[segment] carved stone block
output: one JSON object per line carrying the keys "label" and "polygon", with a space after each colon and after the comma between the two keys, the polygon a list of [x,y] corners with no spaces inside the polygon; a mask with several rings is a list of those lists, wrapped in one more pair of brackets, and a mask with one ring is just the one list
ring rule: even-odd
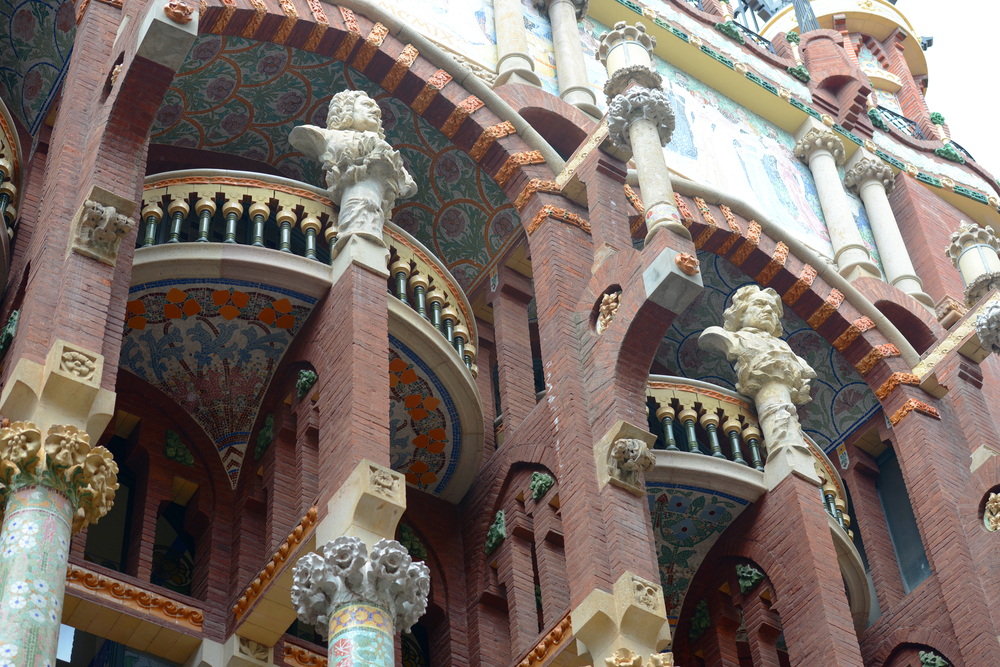
{"label": "carved stone block", "polygon": [[608,483],[638,495],[643,495],[645,491],[640,475],[642,471],[652,469],[655,460],[651,451],[656,438],[650,433],[623,421],[618,421],[595,446],[595,461],[597,466],[599,487],[603,488]]}
{"label": "carved stone block", "polygon": [[70,250],[112,266],[116,264],[120,242],[133,230],[132,215],[135,209],[135,203],[96,186],[94,186],[74,218]]}

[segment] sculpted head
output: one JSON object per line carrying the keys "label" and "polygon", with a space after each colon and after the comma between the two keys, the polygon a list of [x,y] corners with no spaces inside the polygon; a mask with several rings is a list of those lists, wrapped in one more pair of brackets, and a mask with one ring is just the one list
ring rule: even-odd
{"label": "sculpted head", "polygon": [[365,92],[349,90],[335,94],[331,101],[327,117],[327,130],[353,130],[361,132],[366,131],[377,133],[380,138],[384,139],[384,134],[381,123],[381,111],[376,102],[369,97]]}
{"label": "sculpted head", "polygon": [[762,290],[756,285],[748,285],[741,288],[734,294],[732,304],[724,313],[724,328],[728,331],[735,332],[745,328],[752,328],[764,331],[775,337],[780,337],[783,332],[781,321],[783,310],[780,296],[771,288]]}

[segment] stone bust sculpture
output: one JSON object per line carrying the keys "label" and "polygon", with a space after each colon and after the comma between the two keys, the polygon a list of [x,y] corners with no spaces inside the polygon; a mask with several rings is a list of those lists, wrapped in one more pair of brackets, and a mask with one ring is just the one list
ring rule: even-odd
{"label": "stone bust sculpture", "polygon": [[724,313],[724,327],[708,327],[699,338],[700,348],[726,356],[734,365],[738,380],[736,390],[753,399],[764,386],[776,382],[787,386],[792,403],[803,405],[810,400],[809,380],[816,378],[816,372],[780,338],[783,331],[781,321],[783,310],[780,296],[771,288],[761,290],[756,284],[741,287],[734,295],[732,304]]}
{"label": "stone bust sculpture", "polygon": [[329,105],[326,128],[305,125],[294,128],[289,135],[290,144],[304,154],[322,163],[330,195],[335,205],[339,205],[338,238],[354,234],[366,235],[381,243],[383,223],[390,216],[397,197],[405,198],[413,196],[417,190],[416,184],[404,167],[399,153],[386,142],[381,123],[381,112],[375,101],[362,91],[345,91],[335,94]]}

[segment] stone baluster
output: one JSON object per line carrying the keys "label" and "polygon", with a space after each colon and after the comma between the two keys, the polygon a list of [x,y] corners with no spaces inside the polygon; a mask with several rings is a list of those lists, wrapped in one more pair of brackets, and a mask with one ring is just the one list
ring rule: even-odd
{"label": "stone baluster", "polygon": [[428,294],[427,300],[428,300],[430,312],[430,322],[438,331],[442,331],[442,310],[444,306],[445,298],[441,291],[435,287]]}
{"label": "stone baluster", "polygon": [[960,272],[965,288],[965,304],[971,308],[992,290],[1000,286],[1000,243],[991,227],[981,227],[976,223],[962,221],[957,231],[951,234],[950,243],[945,249],[945,253]]}
{"label": "stone baluster", "polygon": [[214,200],[209,197],[202,197],[196,201],[195,210],[199,217],[199,223],[198,234],[196,242],[209,242],[211,221],[216,211],[217,206]]}
{"label": "stone baluster", "polygon": [[16,667],[55,666],[61,620],[70,541],[73,535],[105,515],[113,504],[117,483],[117,466],[108,450],[103,447],[91,447],[89,434],[70,425],[53,425],[44,439],[35,423],[18,421],[0,430],[0,462],[4,515],[0,538],[3,549],[0,559],[0,647],[6,664]]}
{"label": "stone baluster", "polygon": [[675,415],[673,408],[668,404],[663,404],[657,409],[656,414],[657,419],[660,420],[664,433],[664,439],[666,446],[666,450],[671,451],[680,451],[676,444],[673,432],[672,422]]}
{"label": "stone baluster", "polygon": [[934,300],[922,290],[922,282],[917,276],[887,196],[894,188],[894,175],[891,167],[863,149],[858,149],[848,163],[844,183],[857,193],[863,201],[887,279],[890,283],[934,312]]}
{"label": "stone baluster", "polygon": [[669,176],[663,148],[670,140],[675,124],[674,114],[666,94],[659,88],[663,78],[654,70],[651,57],[656,39],[646,34],[644,25],[627,26],[625,22],[618,22],[612,30],[603,35],[596,55],[607,68],[609,79],[604,89],[608,99],[608,125],[609,137],[615,146],[632,153],[636,165],[643,201],[646,209],[647,243],[660,228],[666,228],[689,240],[690,234],[681,222]]}
{"label": "stone baluster", "polygon": [[150,202],[142,211],[142,216],[146,224],[146,232],[143,243],[143,247],[154,246],[158,224],[162,218],[163,211],[157,202]]}
{"label": "stone baluster", "polygon": [[747,465],[746,461],[742,458],[739,439],[742,426],[737,418],[730,417],[723,425],[723,429],[729,439],[733,460],[735,462],[743,465]]}
{"label": "stone baluster", "polygon": [[468,331],[464,324],[460,322],[454,327],[453,336],[453,344],[457,352],[460,359],[464,361],[465,351],[465,344],[469,339]]}
{"label": "stone baluster", "polygon": [[316,240],[319,232],[322,228],[321,220],[315,215],[307,212],[301,223],[301,227],[305,236],[306,245],[305,250],[305,257],[308,259],[317,260],[317,245]]}
{"label": "stone baluster", "polygon": [[251,218],[252,228],[252,246],[261,247],[265,247],[264,240],[264,234],[265,224],[271,213],[270,209],[265,203],[259,202],[254,202],[249,209],[249,214]]}
{"label": "stone baluster", "polygon": [[337,228],[339,216],[339,210],[335,208],[332,213],[327,228],[324,232],[324,236],[328,244],[330,260],[332,266],[336,256],[335,249],[338,238]]}
{"label": "stone baluster", "polygon": [[751,456],[751,463],[754,468],[762,473],[765,470],[760,451],[761,433],[759,429],[756,425],[751,424],[745,427],[742,432],[742,438],[749,448]]}
{"label": "stone baluster", "polygon": [[722,452],[718,437],[717,431],[720,420],[717,414],[713,411],[704,411],[700,420],[702,426],[706,431],[708,435],[710,448],[712,457],[726,459],[725,455]]}
{"label": "stone baluster", "polygon": [[688,442],[688,451],[691,453],[701,453],[696,437],[695,426],[698,416],[696,411],[692,407],[688,407],[681,410],[678,415],[678,419],[685,428],[685,432]]}
{"label": "stone baluster", "polygon": [[597,119],[603,115],[596,105],[596,97],[590,84],[583,53],[583,49],[578,24],[587,14],[590,0],[535,0],[534,4],[539,10],[548,14],[551,25],[560,95],[562,99]]}
{"label": "stone baluster", "polygon": [[[309,553],[299,560],[294,569],[291,599],[300,621],[315,626],[318,633],[328,638],[331,656],[349,656],[349,663],[374,667],[392,667],[395,663],[394,635],[398,632],[407,632],[425,612],[430,583],[429,570],[423,562],[414,563],[404,547],[395,540],[380,540],[372,548],[370,557],[364,542],[360,538],[344,536],[326,543],[319,553]],[[343,665],[342,658],[331,657],[330,667]]]}
{"label": "stone baluster", "polygon": [[845,153],[843,142],[836,134],[810,119],[797,132],[794,154],[807,163],[814,178],[818,195],[834,251],[834,259],[841,275],[850,280],[863,276],[881,277],[881,272],[871,259],[851,211],[848,198],[840,179],[838,167],[844,163]]}
{"label": "stone baluster", "polygon": [[414,296],[414,305],[415,309],[420,316],[427,321],[431,321],[427,314],[426,298],[426,294],[429,287],[429,282],[427,276],[423,273],[414,271],[409,278],[409,286]]}
{"label": "stone baluster", "polygon": [[239,220],[243,215],[244,209],[242,202],[237,199],[227,199],[223,207],[223,212],[226,222],[224,243],[231,244],[236,244],[237,225]]}
{"label": "stone baluster", "polygon": [[168,213],[171,217],[171,225],[169,231],[169,237],[167,243],[171,244],[180,242],[180,236],[183,223],[190,211],[190,206],[186,200],[178,198],[171,201],[168,207]]}
{"label": "stone baluster", "polygon": [[499,86],[509,82],[516,83],[527,83],[541,88],[541,80],[534,71],[534,60],[528,53],[523,12],[520,0],[494,0],[494,19],[496,32],[498,61],[497,66],[498,75],[494,85]]}
{"label": "stone baluster", "polygon": [[282,208],[276,215],[276,220],[279,225],[279,230],[280,234],[279,241],[279,252],[291,253],[291,232],[298,220],[297,214],[293,209],[287,208]]}
{"label": "stone baluster", "polygon": [[409,305],[407,294],[407,279],[411,272],[410,262],[407,259],[399,258],[390,265],[390,272],[394,280],[396,298],[405,304]]}
{"label": "stone baluster", "polygon": [[441,316],[442,320],[443,332],[446,339],[450,344],[454,345],[455,326],[458,321],[457,314],[453,307],[449,305],[443,311]]}
{"label": "stone baluster", "polygon": [[783,310],[780,296],[771,288],[764,290],[753,284],[737,289],[730,306],[724,313],[724,327],[709,327],[700,335],[699,344],[701,348],[727,358],[735,367],[738,380],[735,390],[754,400],[769,450],[768,465],[764,472],[770,489],[794,471],[808,479],[816,479],[813,458],[799,423],[795,406],[810,402],[809,380],[816,378],[816,372],[781,339]]}
{"label": "stone baluster", "polygon": [[463,360],[475,379],[478,375],[478,370],[475,364],[476,356],[476,350],[475,345],[470,342],[465,343]]}

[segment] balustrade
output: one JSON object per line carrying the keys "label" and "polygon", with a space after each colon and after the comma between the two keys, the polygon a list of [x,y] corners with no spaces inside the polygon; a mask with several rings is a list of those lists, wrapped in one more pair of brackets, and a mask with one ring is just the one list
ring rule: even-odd
{"label": "balustrade", "polygon": [[[336,252],[338,212],[324,190],[286,178],[252,173],[214,170],[192,170],[153,175],[147,178],[144,188],[141,217],[144,228],[138,236],[140,248],[184,242],[238,244],[267,248],[331,265]],[[470,372],[476,377],[477,336],[471,306],[457,282],[444,265],[419,242],[394,224],[387,222],[383,230],[383,240],[390,253],[387,265],[390,275],[386,288],[392,296],[408,306],[446,338]],[[321,234],[325,243],[317,242]]]}

